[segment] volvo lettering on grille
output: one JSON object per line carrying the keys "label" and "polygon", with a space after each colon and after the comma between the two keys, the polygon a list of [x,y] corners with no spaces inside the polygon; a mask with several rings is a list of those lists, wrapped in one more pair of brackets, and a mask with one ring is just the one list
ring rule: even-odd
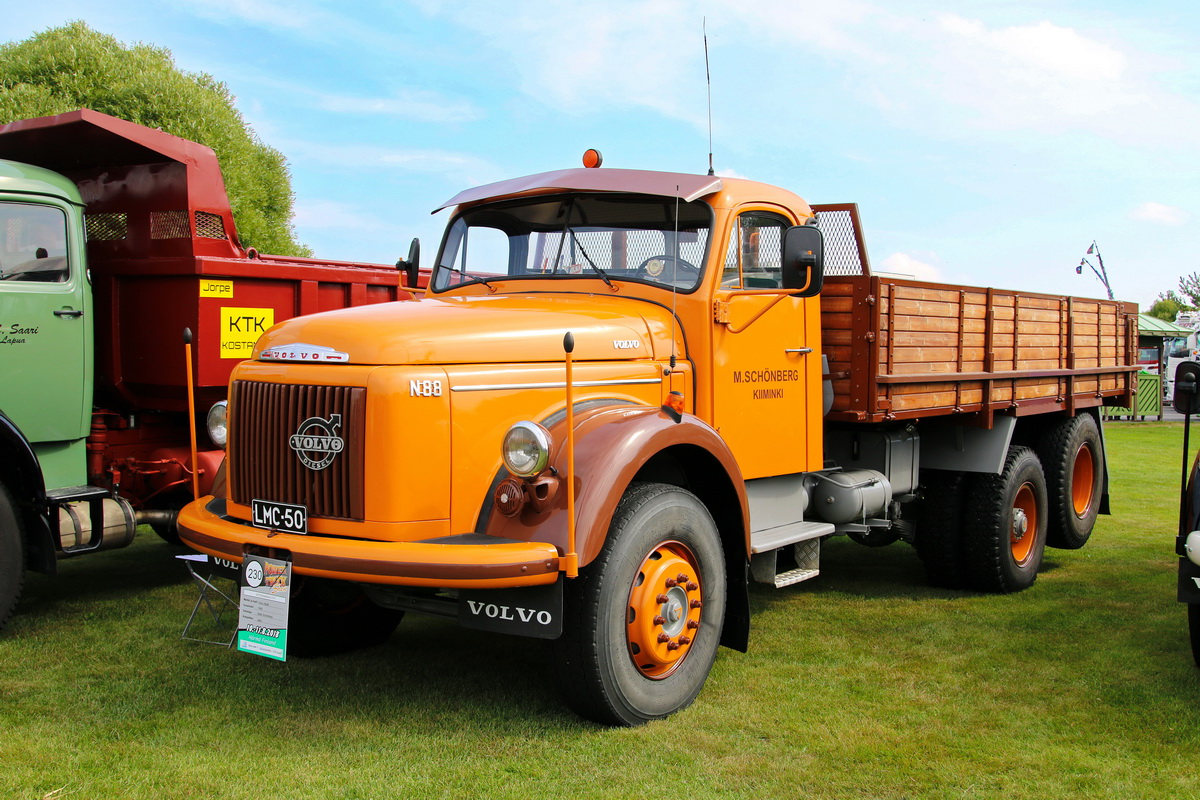
{"label": "volvo lettering on grille", "polygon": [[302,463],[311,470],[318,471],[327,468],[345,447],[345,442],[337,433],[342,418],[340,414],[332,414],[327,420],[319,417],[310,417],[302,422],[295,433],[289,439],[289,444]]}

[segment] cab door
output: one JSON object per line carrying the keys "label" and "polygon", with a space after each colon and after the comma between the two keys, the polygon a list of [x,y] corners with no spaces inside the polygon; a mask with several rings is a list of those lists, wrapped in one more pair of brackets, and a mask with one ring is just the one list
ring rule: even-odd
{"label": "cab door", "polygon": [[783,232],[794,223],[782,215],[768,210],[748,210],[738,214],[730,231],[720,288],[717,292],[713,344],[713,423],[734,453],[746,480],[818,469],[822,466],[819,300],[795,297],[781,290]]}
{"label": "cab door", "polygon": [[91,316],[90,292],[83,264],[78,210],[67,204],[33,203],[0,195],[0,408],[34,444],[82,439],[88,434],[92,399]]}

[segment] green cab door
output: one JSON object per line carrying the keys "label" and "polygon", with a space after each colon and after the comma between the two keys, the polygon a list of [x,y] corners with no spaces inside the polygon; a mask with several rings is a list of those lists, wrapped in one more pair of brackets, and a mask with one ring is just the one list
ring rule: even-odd
{"label": "green cab door", "polygon": [[[91,294],[83,256],[81,216],[77,208],[56,198],[0,194],[0,408],[51,461],[55,452],[81,449],[90,427],[92,396],[92,313]],[[83,478],[83,463],[71,471],[73,479]],[[48,483],[56,482],[47,474]]]}

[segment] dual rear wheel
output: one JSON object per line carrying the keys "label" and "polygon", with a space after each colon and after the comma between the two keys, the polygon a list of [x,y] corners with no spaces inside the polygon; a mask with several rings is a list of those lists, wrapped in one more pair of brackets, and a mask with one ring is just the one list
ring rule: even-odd
{"label": "dual rear wheel", "polygon": [[1099,510],[1103,476],[1102,445],[1096,420],[1089,414],[1080,414],[1045,431],[1036,449],[1020,446],[1010,447],[1002,471],[997,475],[927,470],[922,472],[923,497],[916,514],[917,529],[914,543],[932,585],[992,592],[1014,592],[1028,587],[1035,581],[1046,546],[1075,549],[1083,546],[1089,538]]}

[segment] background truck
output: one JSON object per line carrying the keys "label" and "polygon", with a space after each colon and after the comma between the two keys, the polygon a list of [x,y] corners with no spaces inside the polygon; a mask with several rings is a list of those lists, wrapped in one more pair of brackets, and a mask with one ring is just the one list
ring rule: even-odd
{"label": "background truck", "polygon": [[[934,583],[982,591],[1011,592],[1033,584],[1046,546],[1080,548],[1107,504],[1107,479],[1098,410],[1104,403],[1129,404],[1135,391],[1136,307],[1131,304],[872,276],[853,205],[811,206],[793,193],[761,183],[709,176],[588,168],[535,175],[464,191],[442,207],[454,207],[425,297],[415,302],[329,312],[273,327],[231,375],[226,479],[180,513],[181,538],[199,551],[238,562],[249,555],[289,559],[296,576],[287,641],[295,653],[326,652],[387,638],[405,611],[442,614],[467,626],[551,639],[554,674],[572,708],[604,723],[632,725],[671,714],[697,697],[721,644],[744,651],[749,643],[749,580],[781,587],[818,576],[821,542],[843,533],[870,547],[902,540],[915,545]],[[335,353],[335,362],[306,363],[311,352]]]}
{"label": "background truck", "polygon": [[[189,450],[188,383],[204,412],[224,400],[230,370],[273,323],[295,315],[409,297],[393,267],[261,255],[240,245],[216,157],[207,147],[99,113],[83,110],[51,117],[19,121],[0,127],[0,450],[0,628],[18,601],[25,568],[53,574],[60,558],[129,544],[140,521],[173,540],[176,510],[192,497],[191,473],[199,470],[201,491],[208,492],[223,454],[220,441],[203,443],[194,464]],[[185,374],[184,327],[195,333],[195,379]],[[222,406],[217,406],[212,431],[220,437]]]}

